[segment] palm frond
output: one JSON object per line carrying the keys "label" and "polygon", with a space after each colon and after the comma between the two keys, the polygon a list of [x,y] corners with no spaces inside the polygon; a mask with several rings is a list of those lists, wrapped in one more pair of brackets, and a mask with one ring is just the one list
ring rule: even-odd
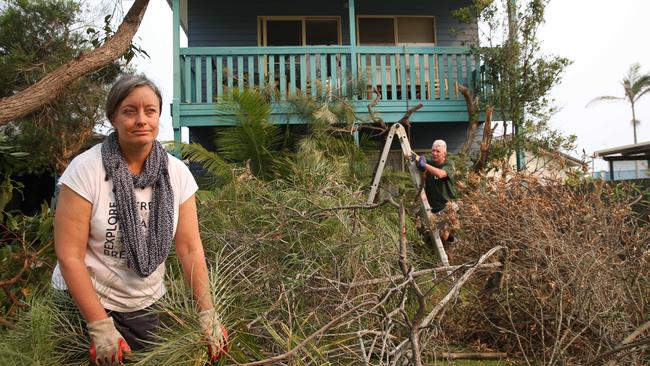
{"label": "palm frond", "polygon": [[284,135],[281,126],[272,124],[268,120],[271,110],[270,105],[258,91],[246,90],[242,91],[234,91],[226,102],[235,105],[238,122],[237,127],[225,129],[217,134],[216,141],[218,148],[219,154],[229,161],[242,164],[248,162],[253,173],[258,176],[267,178],[272,176],[275,161],[281,150],[284,140]]}
{"label": "palm frond", "polygon": [[323,103],[320,107],[313,112],[313,119],[317,121],[321,121],[326,124],[332,125],[338,122],[338,116],[331,111],[327,103]]}
{"label": "palm frond", "polygon": [[612,96],[602,96],[595,98],[588,102],[586,106],[587,107],[589,107],[594,104],[601,102],[607,102],[625,100],[625,98]]}

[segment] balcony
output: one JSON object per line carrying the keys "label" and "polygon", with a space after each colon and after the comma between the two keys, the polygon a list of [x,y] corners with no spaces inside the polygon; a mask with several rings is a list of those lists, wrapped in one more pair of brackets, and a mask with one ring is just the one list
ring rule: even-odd
{"label": "balcony", "polygon": [[387,122],[392,122],[402,116],[407,109],[421,102],[424,107],[412,116],[412,122],[441,122],[468,121],[464,99],[458,91],[458,85],[464,85],[479,93],[482,87],[479,61],[469,53],[469,49],[460,47],[357,46],[307,46],[303,47],[193,47],[180,49],[180,75],[176,76],[175,87],[180,89],[179,114],[181,127],[204,126],[225,126],[235,124],[235,118],[219,108],[218,99],[234,88],[256,88],[269,90],[272,100],[274,115],[284,117],[276,120],[281,123],[304,123],[288,109],[290,99],[302,95],[315,97],[325,95],[335,98],[346,98],[353,103],[357,112],[367,112],[367,105],[378,96],[379,101],[374,110],[382,115]]}

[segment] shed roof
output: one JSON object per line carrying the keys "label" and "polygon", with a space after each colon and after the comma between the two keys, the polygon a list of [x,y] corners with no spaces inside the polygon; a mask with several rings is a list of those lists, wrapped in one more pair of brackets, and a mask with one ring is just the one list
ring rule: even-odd
{"label": "shed roof", "polygon": [[644,142],[605,149],[593,152],[595,155],[601,157],[605,160],[643,160],[650,159],[650,141]]}

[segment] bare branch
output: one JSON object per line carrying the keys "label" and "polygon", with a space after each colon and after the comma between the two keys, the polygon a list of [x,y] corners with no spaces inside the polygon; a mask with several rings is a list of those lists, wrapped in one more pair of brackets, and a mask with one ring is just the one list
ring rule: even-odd
{"label": "bare branch", "polygon": [[280,355],[266,359],[249,363],[237,364],[241,366],[256,366],[272,364],[282,361],[290,359],[298,352],[320,335],[338,323],[352,313],[366,306],[376,304],[376,301],[366,301],[340,314],[318,330],[313,333],[289,351]]}

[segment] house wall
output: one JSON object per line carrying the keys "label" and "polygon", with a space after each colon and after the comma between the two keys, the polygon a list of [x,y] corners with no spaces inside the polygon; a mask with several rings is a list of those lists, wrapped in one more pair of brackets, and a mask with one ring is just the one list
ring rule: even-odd
{"label": "house wall", "polygon": [[[342,44],[349,44],[348,10],[343,0],[324,1],[258,0],[227,1],[213,0],[188,1],[188,46],[193,47],[222,47],[257,46],[257,16],[289,15],[300,16],[341,16]],[[436,17],[436,35],[439,46],[461,46],[468,42],[476,42],[478,38],[478,24],[466,24],[456,21],[451,14],[451,10],[470,4],[471,0],[444,0],[432,1],[416,0],[404,1],[382,0],[356,0],[355,5],[357,15],[432,15]]]}

